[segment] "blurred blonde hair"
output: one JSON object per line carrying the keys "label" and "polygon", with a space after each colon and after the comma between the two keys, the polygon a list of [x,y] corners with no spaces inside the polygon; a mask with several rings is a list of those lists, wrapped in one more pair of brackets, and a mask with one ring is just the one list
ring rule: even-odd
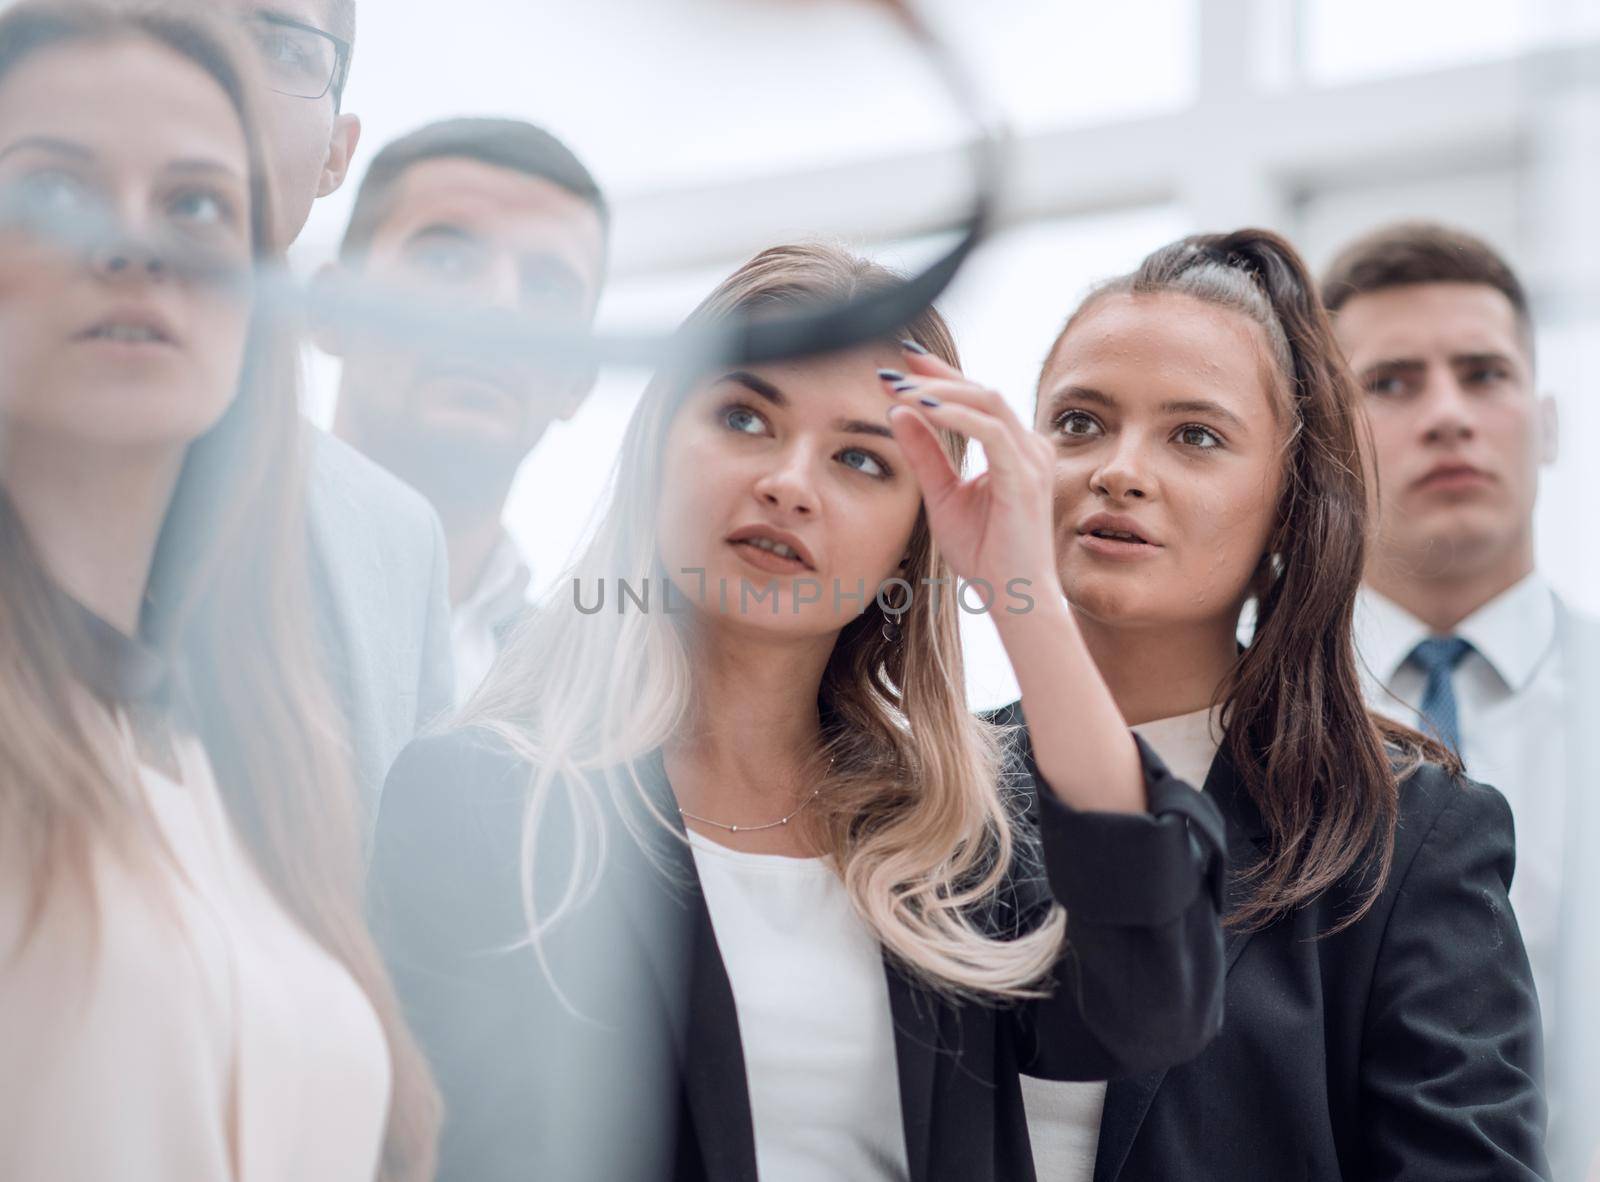
{"label": "blurred blonde hair", "polygon": [[[914,594],[898,641],[885,639],[882,610],[871,606],[841,631],[818,692],[828,773],[803,819],[839,874],[857,912],[896,960],[924,983],[943,992],[996,998],[1034,995],[1060,951],[1066,918],[1059,907],[1038,928],[1010,939],[987,935],[975,915],[997,898],[1015,849],[1013,806],[1003,796],[996,730],[967,711],[954,579],[919,513],[902,575],[914,588],[944,578],[947,594]],[[531,765],[523,837],[523,899],[534,943],[588,894],[605,854],[607,835],[593,791],[575,786],[599,784],[623,806],[646,803],[646,821],[676,833],[678,822],[650,800],[638,767],[684,724],[695,689],[686,635],[669,612],[653,611],[579,613],[571,587],[667,582],[658,552],[655,515],[666,435],[694,380],[684,372],[663,372],[649,385],[626,431],[608,508],[581,556],[521,629],[459,721],[497,735]],[[734,315],[847,297],[895,282],[893,273],[831,246],[793,245],[764,250],[718,286],[688,319],[691,326],[715,325]],[[551,908],[534,899],[534,856],[541,824],[557,792],[580,818],[571,867]],[[930,308],[906,327],[905,334],[954,366],[959,360],[943,318]],[[965,443],[946,434],[946,451],[959,464]],[[625,819],[639,810],[618,807]]]}

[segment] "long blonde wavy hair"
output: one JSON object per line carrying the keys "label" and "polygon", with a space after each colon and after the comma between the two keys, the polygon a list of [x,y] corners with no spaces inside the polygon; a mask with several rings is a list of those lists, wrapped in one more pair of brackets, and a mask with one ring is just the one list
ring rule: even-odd
{"label": "long blonde wavy hair", "polygon": [[[236,397],[217,425],[189,447],[152,572],[146,627],[186,684],[195,726],[230,816],[271,890],[303,928],[354,977],[378,1013],[389,1047],[394,1082],[381,1178],[419,1182],[432,1177],[439,1104],[428,1068],[406,1026],[362,912],[361,809],[337,706],[324,676],[312,608],[304,495],[306,430],[298,412],[298,342],[286,325],[256,302]],[[0,483],[0,833],[20,856],[30,895],[22,944],[35,936],[43,911],[63,891],[80,893],[98,918],[93,851],[104,848],[138,871],[158,865],[166,851],[153,818],[133,788],[133,761],[109,720],[120,704],[89,683],[67,654],[94,651],[81,618],[68,611],[10,498]],[[270,273],[284,264],[273,234],[268,174],[252,104],[252,63],[228,27],[190,4],[172,8],[34,0],[0,16],[0,80],[36,54],[71,45],[145,41],[203,69],[229,97],[244,130],[251,163],[250,229],[255,264]],[[19,950],[0,947],[0,964]]]}
{"label": "long blonde wavy hair", "polygon": [[[999,892],[1016,847],[1015,806],[1001,791],[1000,745],[995,729],[967,711],[954,582],[948,594],[914,594],[898,640],[886,640],[883,611],[872,605],[842,629],[824,673],[818,698],[828,772],[806,818],[809,833],[833,863],[857,912],[892,956],[922,983],[945,993],[994,999],[1035,995],[1060,951],[1066,918],[1058,907],[1033,931],[991,935],[977,917]],[[651,803],[638,769],[685,723],[695,690],[693,656],[682,616],[657,610],[580,613],[573,587],[667,585],[658,549],[655,515],[668,430],[698,377],[689,366],[656,375],[626,429],[608,508],[579,558],[523,625],[458,722],[492,732],[530,764],[523,837],[523,894],[533,943],[592,889],[608,840],[597,793],[616,793],[620,804],[646,803],[646,820],[677,833],[677,819]],[[714,326],[732,316],[849,297],[896,282],[893,273],[832,246],[794,245],[767,249],[736,270],[692,313],[685,327]],[[560,792],[578,818],[573,865],[551,907],[534,898],[534,854],[551,799]],[[953,576],[920,513],[908,545],[903,578],[914,587]],[[942,318],[931,308],[905,327],[906,335],[954,366],[956,347]],[[944,435],[947,452],[959,464],[966,449],[960,437]]]}

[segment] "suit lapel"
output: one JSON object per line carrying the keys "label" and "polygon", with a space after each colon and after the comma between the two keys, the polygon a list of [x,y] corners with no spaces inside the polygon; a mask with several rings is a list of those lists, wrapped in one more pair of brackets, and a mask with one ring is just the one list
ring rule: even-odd
{"label": "suit lapel", "polygon": [[734,997],[716,942],[709,913],[697,890],[689,994],[685,1081],[688,1102],[709,1182],[753,1182],[756,1176],[756,1156],[745,1066]]}
{"label": "suit lapel", "polygon": [[[1249,798],[1224,744],[1209,770],[1204,789],[1222,812],[1226,826],[1228,871],[1225,894],[1225,914],[1234,914],[1249,892],[1249,885],[1244,872],[1261,857],[1266,833],[1258,810]],[[1114,1182],[1118,1179],[1138,1133],[1167,1071],[1163,1070],[1109,1082],[1100,1127],[1093,1182]],[[1232,928],[1225,935],[1224,955],[1225,971],[1230,973],[1254,933]]]}
{"label": "suit lapel", "polygon": [[1118,1178],[1150,1104],[1165,1075],[1164,1070],[1109,1082],[1107,1087],[1100,1127],[1092,1182],[1113,1182]]}
{"label": "suit lapel", "polygon": [[[1228,874],[1224,899],[1225,915],[1234,915],[1241,909],[1253,887],[1246,873],[1268,852],[1268,837],[1265,824],[1224,745],[1208,774],[1205,791],[1217,804],[1224,817],[1227,837]],[[1229,928],[1225,937],[1225,968],[1230,973],[1254,932],[1238,928]]]}
{"label": "suit lapel", "polygon": [[939,1003],[933,996],[913,984],[887,959],[885,964],[894,1034],[903,1128],[908,1164],[908,1175],[911,1182],[924,1182],[929,1177],[933,1099],[939,1042]]}
{"label": "suit lapel", "polygon": [[[690,1118],[709,1182],[755,1182],[756,1156],[746,1074],[734,997],[681,821],[675,833],[641,807],[633,820],[640,842],[620,841],[617,900],[656,977],[672,1027]],[[677,819],[676,804],[658,755],[641,761],[639,769],[643,787],[661,815]]]}

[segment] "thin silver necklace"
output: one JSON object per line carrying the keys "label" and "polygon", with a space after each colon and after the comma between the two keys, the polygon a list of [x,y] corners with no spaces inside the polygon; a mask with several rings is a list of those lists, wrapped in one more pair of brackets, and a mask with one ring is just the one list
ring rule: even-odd
{"label": "thin silver necklace", "polygon": [[[797,808],[787,815],[768,823],[756,825],[732,825],[713,820],[688,811],[678,805],[678,811],[681,818],[692,820],[733,833],[742,832],[756,832],[773,829],[785,826],[815,800],[822,790],[820,785]],[[833,767],[834,759],[830,757],[825,775],[829,773]]]}

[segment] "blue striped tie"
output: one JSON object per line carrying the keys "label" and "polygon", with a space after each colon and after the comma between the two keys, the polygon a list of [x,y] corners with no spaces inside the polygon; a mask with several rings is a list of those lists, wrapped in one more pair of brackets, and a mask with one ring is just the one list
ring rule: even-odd
{"label": "blue striped tie", "polygon": [[1461,744],[1456,698],[1452,682],[1452,672],[1473,647],[1467,640],[1455,636],[1425,638],[1412,651],[1407,660],[1424,672],[1427,678],[1419,710],[1426,728],[1441,742],[1459,755]]}

